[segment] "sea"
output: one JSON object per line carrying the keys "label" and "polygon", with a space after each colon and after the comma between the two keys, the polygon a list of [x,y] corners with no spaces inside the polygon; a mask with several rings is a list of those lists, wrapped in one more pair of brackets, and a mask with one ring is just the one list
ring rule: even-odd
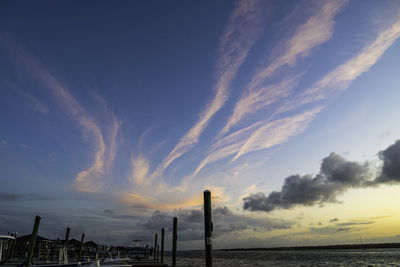
{"label": "sea", "polygon": [[[400,249],[392,249],[344,250],[325,250],[285,251],[213,251],[213,267],[238,267],[261,266],[344,266],[348,267],[357,266],[400,266]],[[179,251],[177,257],[177,267],[205,266],[205,256],[204,251]],[[171,265],[173,260],[170,255],[166,255],[165,262]]]}

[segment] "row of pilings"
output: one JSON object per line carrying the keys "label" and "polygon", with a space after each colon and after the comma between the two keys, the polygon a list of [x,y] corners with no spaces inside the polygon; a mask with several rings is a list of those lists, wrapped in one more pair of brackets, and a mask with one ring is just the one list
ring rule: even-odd
{"label": "row of pilings", "polygon": [[[205,252],[205,259],[206,267],[212,267],[213,260],[212,249],[212,235],[213,227],[212,216],[211,193],[209,190],[203,191],[204,203],[204,230]],[[165,230],[163,227],[161,230],[161,253],[159,253],[159,246],[157,242],[158,238],[158,233],[155,234],[154,253],[154,261],[164,263],[164,240]],[[172,249],[172,266],[175,267],[177,266],[177,228],[178,218],[174,216],[173,221]]]}
{"label": "row of pilings", "polygon": [[[24,264],[25,267],[29,267],[32,266],[32,261],[36,243],[36,240],[38,235],[38,231],[41,219],[41,217],[36,215],[33,228],[29,244],[30,244]],[[59,260],[59,264],[68,264],[68,258],[67,254],[69,238],[70,234],[70,229],[71,228],[67,227],[65,239],[62,250],[60,253]],[[82,261],[82,256],[85,234],[86,233],[82,233],[80,244],[80,247],[77,259],[78,263]]]}
{"label": "row of pilings", "polygon": [[[212,217],[211,194],[209,190],[203,191],[204,201],[204,231],[205,253],[205,262],[206,267],[212,267],[213,258],[212,255],[212,236],[213,226]],[[29,247],[24,264],[25,267],[32,267],[32,261],[41,218],[40,216],[36,216],[35,219]],[[154,262],[164,263],[164,246],[165,228],[161,228],[161,249],[158,243],[158,235],[156,232],[153,253],[153,258]],[[177,259],[178,221],[178,217],[173,217],[172,246],[172,266],[177,267]],[[63,253],[59,254],[63,256],[60,263],[64,264],[68,264],[68,260],[67,251],[70,232],[70,228],[68,226],[67,228],[63,250]],[[77,261],[82,262],[82,256],[85,234],[82,232],[81,242]]]}

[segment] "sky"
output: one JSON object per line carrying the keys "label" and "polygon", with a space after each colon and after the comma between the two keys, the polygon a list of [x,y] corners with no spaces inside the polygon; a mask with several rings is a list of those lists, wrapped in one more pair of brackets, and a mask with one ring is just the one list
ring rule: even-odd
{"label": "sky", "polygon": [[35,215],[43,216],[38,234],[50,238],[63,238],[67,226],[71,228],[71,236],[77,238],[85,231],[87,240],[109,244],[132,245],[135,238],[151,245],[155,233],[166,227],[166,249],[171,247],[172,217],[178,217],[178,249],[200,249],[204,247],[203,190],[211,190],[214,222],[213,248],[264,247],[389,242],[400,242],[400,209],[396,201],[400,188],[400,127],[398,123],[400,91],[400,2],[396,0],[268,1],[41,1],[0,1],[0,233],[17,232],[21,235],[30,233]]}

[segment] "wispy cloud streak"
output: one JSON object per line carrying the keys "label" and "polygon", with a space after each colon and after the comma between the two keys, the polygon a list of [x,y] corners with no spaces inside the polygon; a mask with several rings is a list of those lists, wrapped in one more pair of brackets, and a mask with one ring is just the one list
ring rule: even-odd
{"label": "wispy cloud streak", "polygon": [[85,134],[91,135],[95,148],[93,161],[89,168],[77,174],[73,185],[77,190],[87,192],[97,192],[101,190],[104,184],[102,178],[109,170],[115,157],[117,147],[116,142],[116,137],[119,127],[119,123],[116,119],[113,114],[108,111],[106,112],[112,115],[111,135],[109,147],[105,142],[100,126],[96,122],[71,94],[67,88],[57,80],[57,78],[44,66],[40,62],[34,58],[20,45],[15,42],[11,45],[9,40],[2,39],[1,42],[12,54],[12,58],[18,66],[23,66],[25,70],[38,80],[48,89],[49,89],[59,102],[61,106],[72,118],[78,122]]}
{"label": "wispy cloud streak", "polygon": [[217,111],[219,111],[228,99],[230,93],[229,87],[238,70],[246,58],[248,53],[260,34],[265,16],[262,12],[259,1],[239,1],[230,18],[220,42],[220,47],[219,49],[220,55],[217,61],[217,81],[214,87],[215,92],[215,96],[200,115],[198,120],[192,128],[184,135],[162,163],[162,169],[166,169],[174,160],[180,157],[194,146],[198,141],[201,134]]}
{"label": "wispy cloud streak", "polygon": [[272,147],[287,141],[290,138],[303,132],[315,116],[322,109],[319,107],[294,116],[276,120],[271,122],[261,124],[257,123],[253,126],[246,128],[247,132],[242,130],[229,136],[232,141],[233,142],[225,141],[225,145],[213,151],[200,163],[195,172],[195,175],[208,164],[235,154],[232,160],[233,162],[241,156],[250,152],[256,151]]}
{"label": "wispy cloud streak", "polygon": [[141,186],[148,182],[148,177],[150,166],[149,160],[142,155],[139,155],[141,156],[131,158],[132,168],[132,170],[130,176],[129,175],[130,182],[138,186]]}
{"label": "wispy cloud streak", "polygon": [[223,147],[213,152],[212,152],[204,159],[202,161],[197,168],[194,173],[194,175],[198,174],[200,171],[202,169],[208,164],[230,156],[238,152],[241,148],[244,142],[242,141],[240,142],[234,143]]}
{"label": "wispy cloud streak", "polygon": [[50,111],[48,107],[42,103],[39,99],[32,95],[22,90],[18,89],[19,92],[29,103],[30,108],[32,108],[32,110],[37,111],[43,114],[47,114]]}
{"label": "wispy cloud streak", "polygon": [[287,104],[282,106],[279,111],[280,113],[295,109],[307,104],[327,99],[327,98],[340,91],[347,89],[352,81],[359,77],[363,73],[368,71],[382,56],[387,49],[400,37],[400,20],[398,20],[389,27],[377,35],[379,36],[371,43],[367,45],[355,56],[329,73],[311,87],[296,97]]}
{"label": "wispy cloud streak", "polygon": [[[93,162],[89,168],[79,173],[76,178],[73,184],[77,190],[87,192],[99,192],[104,186],[102,178],[106,174],[114,159],[116,150],[115,137],[119,127],[119,123],[114,119],[112,127],[112,131],[111,146],[107,148],[99,125],[95,121],[78,102],[69,92],[65,87],[58,82],[56,78],[52,75],[42,66],[38,66],[38,68],[35,68],[35,73],[38,77],[58,98],[66,110],[73,118],[77,120],[85,132],[89,133],[94,137],[95,151]],[[105,152],[108,148],[108,153]]]}
{"label": "wispy cloud streak", "polygon": [[[213,146],[212,150],[200,164],[194,173],[196,174],[207,164],[229,156],[235,154],[233,161],[245,154],[254,151],[268,148],[286,141],[291,137],[299,133],[303,132],[309,123],[320,110],[320,108],[292,117],[270,122],[276,112],[272,113],[270,118],[265,121],[253,123],[252,131],[246,128],[246,135],[243,135],[243,129],[235,132],[222,139],[219,138],[228,133],[232,128],[249,115],[256,113],[270,105],[286,99],[293,93],[292,90],[297,86],[300,79],[305,72],[296,75],[291,78],[285,78],[281,82],[269,85],[265,85],[272,76],[278,69],[286,65],[293,67],[299,59],[310,55],[311,51],[331,38],[333,34],[335,22],[335,15],[347,4],[348,0],[339,0],[337,1],[316,2],[316,9],[303,25],[298,26],[294,34],[284,42],[282,53],[276,56],[272,62],[267,67],[263,68],[256,72],[249,83],[246,87],[242,96],[235,105],[233,113],[218,135],[219,139]],[[228,140],[232,140],[233,136],[237,141],[226,144]],[[263,126],[259,126],[260,122]],[[260,127],[253,127],[256,125]]]}
{"label": "wispy cloud streak", "polygon": [[285,50],[279,55],[266,67],[259,70],[253,77],[248,85],[242,98],[236,104],[232,115],[222,130],[219,135],[225,134],[235,125],[247,115],[256,111],[287,96],[290,91],[297,83],[297,79],[290,79],[276,85],[270,86],[264,86],[265,82],[280,68],[286,65],[294,66],[299,58],[303,58],[309,55],[311,51],[331,38],[333,34],[335,22],[335,15],[347,4],[348,0],[340,0],[336,1],[325,1],[317,2],[318,7],[312,16],[303,24],[298,27],[294,35],[284,43]]}
{"label": "wispy cloud streak", "polygon": [[[290,99],[291,87],[295,87],[296,79],[290,80],[288,84],[282,83],[277,85],[278,92],[274,93],[264,89],[269,87],[256,88],[267,78],[271,76],[275,70],[286,64],[290,65],[295,63],[297,57],[305,57],[313,48],[332,37],[334,22],[333,17],[348,1],[338,1],[336,2],[325,2],[319,11],[312,16],[305,24],[299,27],[295,36],[290,39],[287,52],[279,57],[268,67],[255,75],[252,81],[247,88],[247,94],[239,100],[235,107],[235,111],[220,134],[225,133],[235,124],[247,115],[253,113],[271,103],[277,101],[279,97],[284,101],[278,109],[272,112],[271,119],[282,113],[299,108],[310,103],[316,103],[331,96],[338,91],[346,89],[352,81],[371,68],[400,35],[400,21],[397,21],[379,34],[376,40],[364,47],[361,52],[314,84],[311,88]],[[196,173],[208,163],[222,158],[228,156],[227,151],[235,146],[241,146],[232,161],[249,152],[269,148],[271,144],[282,143],[289,140],[290,136],[286,136],[285,131],[292,131],[289,127],[299,127],[297,131],[302,132],[312,120],[322,109],[321,104],[300,126],[295,123],[291,126],[285,123],[280,128],[279,121],[274,121],[254,130],[245,142],[239,139],[237,144],[229,144],[229,147],[213,151],[203,160]],[[308,36],[306,44],[301,43],[304,36]],[[316,41],[309,40],[313,35]],[[322,25],[327,28],[322,31]],[[271,93],[269,97],[262,98]],[[300,43],[296,45],[295,40]]]}
{"label": "wispy cloud streak", "polygon": [[278,56],[276,58],[268,67],[259,71],[253,78],[249,86],[250,89],[254,88],[260,85],[265,79],[270,77],[276,70],[285,65],[293,66],[299,58],[303,58],[309,55],[311,51],[332,37],[334,30],[335,21],[334,19],[337,13],[347,4],[348,0],[338,0],[336,1],[326,1],[316,2],[319,6],[314,14],[303,24],[298,27],[294,35],[286,42],[285,47],[286,47],[285,52]]}
{"label": "wispy cloud streak", "polygon": [[[236,104],[232,115],[225,126],[218,135],[210,149],[191,176],[183,180],[194,182],[193,178],[207,165],[229,157],[232,162],[249,153],[267,149],[279,145],[304,132],[312,121],[323,108],[326,103],[320,103],[316,106],[304,107],[293,114],[282,114],[281,106],[287,107],[287,111],[294,107],[299,107],[305,103],[308,96],[313,101],[322,98],[318,95],[328,89],[346,87],[354,79],[373,65],[383,53],[394,41],[397,35],[395,26],[388,32],[380,34],[376,43],[370,45],[352,59],[361,58],[347,63],[347,67],[340,66],[333,72],[324,77],[310,89],[296,95],[294,91],[305,71],[275,83],[277,71],[284,66],[294,67],[300,59],[308,56],[322,44],[332,38],[335,22],[335,17],[348,1],[344,0],[337,1],[315,2],[317,7],[305,23],[297,27],[293,36],[283,42],[282,53],[276,56],[268,66],[258,71],[245,88],[243,95]],[[226,32],[221,40],[221,47],[232,45],[231,50],[221,50],[221,54],[217,64],[218,77],[215,87],[215,97],[206,108],[195,125],[186,133],[154,172],[150,172],[150,161],[142,155],[132,158],[131,182],[141,190],[152,193],[181,192],[190,190],[187,185],[170,188],[161,181],[158,185],[154,185],[154,177],[162,177],[162,172],[175,160],[192,148],[198,141],[201,134],[215,113],[224,105],[229,95],[229,86],[246,57],[249,49],[242,53],[237,53],[244,47],[239,47],[233,40],[225,37],[233,35],[228,29],[233,27],[232,19],[240,13],[237,9],[229,21]],[[266,107],[271,108],[271,113],[264,116],[262,121],[252,121],[249,126],[230,132],[238,123],[253,114],[259,115]],[[148,202],[154,203],[161,201],[158,197]],[[355,72],[350,66],[360,66]],[[130,193],[137,194],[137,188]],[[277,104],[282,105],[276,109]],[[235,34],[236,38],[241,35]]]}
{"label": "wispy cloud streak", "polygon": [[232,160],[233,161],[237,159],[241,156],[247,153],[264,149],[269,148],[278,144],[284,143],[292,137],[301,133],[307,128],[309,124],[320,111],[321,111],[322,107],[319,107],[300,114],[287,118],[280,119],[267,124],[263,126],[258,129],[251,135],[238,152]]}
{"label": "wispy cloud streak", "polygon": [[299,79],[301,75],[297,75],[289,79],[285,79],[281,82],[277,84],[266,86],[255,91],[247,91],[245,96],[242,97],[236,104],[232,115],[224,127],[219,134],[220,135],[227,133],[231,127],[235,125],[247,115],[254,113],[267,106],[278,101],[279,100],[286,97],[290,94],[292,89],[296,87]]}

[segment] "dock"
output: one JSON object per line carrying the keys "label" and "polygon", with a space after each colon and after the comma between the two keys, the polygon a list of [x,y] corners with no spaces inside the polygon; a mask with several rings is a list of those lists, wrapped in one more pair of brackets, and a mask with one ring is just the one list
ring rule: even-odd
{"label": "dock", "polygon": [[138,262],[131,265],[133,267],[167,267],[169,266],[165,263],[155,262]]}
{"label": "dock", "polygon": [[[66,235],[64,240],[51,240],[38,236],[38,232],[41,218],[40,216],[36,216],[33,228],[31,235],[22,236],[17,238],[17,232],[8,234],[7,236],[1,236],[0,245],[0,265],[10,267],[80,267],[84,266],[94,267],[103,266],[112,267],[168,267],[169,265],[164,262],[164,252],[165,228],[161,229],[160,239],[158,239],[158,233],[155,233],[154,244],[151,248],[147,245],[143,247],[130,247],[124,246],[107,249],[106,245],[97,245],[92,241],[84,243],[85,233],[82,233],[80,242],[74,239],[69,240],[70,232],[71,228],[67,227]],[[205,235],[206,261],[206,267],[212,267],[212,236],[213,226],[211,212],[211,192],[205,189],[204,194],[204,213]],[[172,225],[172,267],[177,267],[177,230],[178,218],[173,216]],[[144,241],[142,240],[133,240],[136,241]],[[6,253],[2,253],[5,249]]]}

